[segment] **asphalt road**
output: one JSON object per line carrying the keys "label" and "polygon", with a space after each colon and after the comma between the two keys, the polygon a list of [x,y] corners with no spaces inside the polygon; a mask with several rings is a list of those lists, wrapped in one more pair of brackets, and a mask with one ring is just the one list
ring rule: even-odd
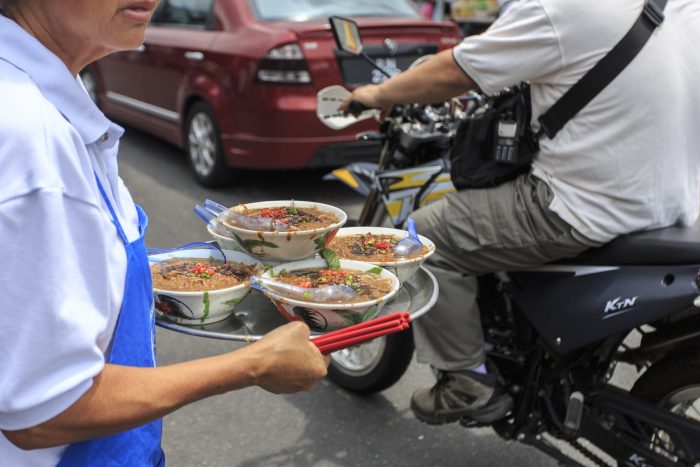
{"label": "asphalt road", "polygon": [[[501,440],[490,429],[468,430],[457,425],[435,427],[420,423],[411,414],[409,402],[412,391],[434,383],[430,370],[414,361],[398,383],[382,393],[362,398],[339,388],[328,381],[322,381],[313,392],[287,396],[274,395],[257,388],[249,388],[192,404],[166,417],[164,421],[164,445],[169,467],[224,466],[266,467],[271,466],[325,467],[386,466],[418,467],[431,466],[553,466],[557,463],[530,447]],[[129,127],[120,151],[120,171],[136,202],[142,205],[149,215],[150,221],[147,243],[149,247],[170,247],[198,240],[209,240],[203,224],[192,212],[194,205],[208,197],[226,205],[276,199],[293,199],[325,202],[343,208],[351,219],[359,214],[362,199],[339,183],[321,181],[322,172],[245,172],[228,188],[217,190],[204,189],[195,183],[183,154],[175,148]],[[194,337],[158,328],[158,357],[160,365],[185,361],[233,350],[244,344]]]}

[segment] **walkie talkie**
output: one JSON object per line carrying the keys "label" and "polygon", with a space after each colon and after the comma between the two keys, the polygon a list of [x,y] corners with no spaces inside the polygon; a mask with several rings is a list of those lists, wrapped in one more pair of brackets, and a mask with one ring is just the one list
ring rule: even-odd
{"label": "walkie talkie", "polygon": [[497,123],[495,130],[494,139],[493,157],[496,162],[507,164],[515,164],[518,159],[518,143],[519,137],[518,124],[511,111],[503,114]]}

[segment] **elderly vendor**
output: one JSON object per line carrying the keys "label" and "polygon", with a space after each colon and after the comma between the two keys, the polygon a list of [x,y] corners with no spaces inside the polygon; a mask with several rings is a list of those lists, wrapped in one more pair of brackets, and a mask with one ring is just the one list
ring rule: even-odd
{"label": "elderly vendor", "polygon": [[311,389],[326,372],[328,361],[309,340],[309,329],[299,321],[280,327],[256,343],[219,356],[156,368],[154,354],[154,320],[150,274],[144,244],[147,216],[133,201],[117,173],[117,148],[123,129],[109,121],[90,100],[77,75],[85,65],[114,51],[136,48],[141,42],[157,0],[0,0],[0,223],[0,249],[2,253],[0,313],[0,464],[10,466],[160,466],[165,462],[160,445],[161,417],[184,405],[206,397],[253,385],[277,394]]}

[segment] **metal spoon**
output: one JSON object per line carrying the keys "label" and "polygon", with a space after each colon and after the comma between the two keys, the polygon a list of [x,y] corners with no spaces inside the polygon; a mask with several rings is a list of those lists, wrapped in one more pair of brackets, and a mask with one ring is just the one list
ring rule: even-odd
{"label": "metal spoon", "polygon": [[415,223],[412,217],[408,217],[407,223],[408,235],[397,243],[394,251],[395,257],[408,258],[418,255],[422,250],[422,244],[416,232]]}
{"label": "metal spoon", "polygon": [[280,293],[289,298],[295,298],[306,301],[321,303],[335,302],[338,303],[350,301],[358,295],[352,287],[345,285],[333,285],[317,288],[306,288],[280,282],[272,279],[259,276],[250,276],[250,282],[252,287],[263,291],[267,291],[275,293]]}
{"label": "metal spoon", "polygon": [[[210,250],[212,259],[216,255],[221,257],[221,258],[225,264],[227,260],[225,253],[219,246],[214,243],[202,242],[193,242],[181,246],[170,248],[147,248],[146,251],[150,262],[161,262],[173,259],[173,257],[158,258],[154,258],[153,255],[161,255],[169,253],[191,250]],[[185,259],[198,259],[198,257],[185,257]]]}
{"label": "metal spoon", "polygon": [[289,227],[286,223],[268,217],[246,216],[238,213],[224,206],[209,199],[205,199],[204,208],[214,215],[219,223],[230,224],[250,230],[281,231],[287,231]]}

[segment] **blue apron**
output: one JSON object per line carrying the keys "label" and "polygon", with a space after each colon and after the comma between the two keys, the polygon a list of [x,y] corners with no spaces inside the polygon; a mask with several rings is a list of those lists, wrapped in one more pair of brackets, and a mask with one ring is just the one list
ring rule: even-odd
{"label": "blue apron", "polygon": [[[136,205],[139,222],[139,238],[130,244],[99,179],[97,179],[99,190],[109,209],[115,225],[124,243],[127,257],[127,269],[123,301],[113,337],[109,363],[114,364],[139,367],[155,367],[155,318],[154,314],[151,276],[145,246],[145,234],[148,222],[147,216],[140,207]],[[68,446],[57,467],[81,467],[85,466],[114,467],[127,467],[165,466],[165,457],[160,445],[162,430],[162,420],[155,421],[128,431],[92,440],[75,443]]]}

